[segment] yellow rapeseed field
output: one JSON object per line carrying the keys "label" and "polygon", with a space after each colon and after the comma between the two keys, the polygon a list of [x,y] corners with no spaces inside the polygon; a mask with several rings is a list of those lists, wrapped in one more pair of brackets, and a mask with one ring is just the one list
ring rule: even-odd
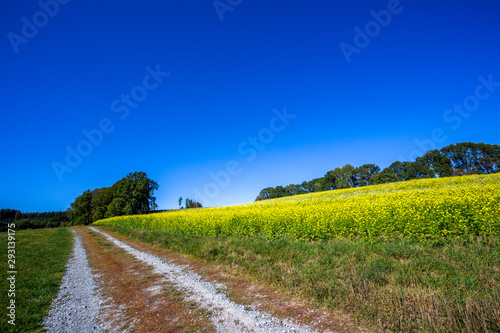
{"label": "yellow rapeseed field", "polygon": [[214,235],[263,236],[269,238],[289,237],[295,239],[317,240],[343,237],[367,240],[383,237],[388,239],[401,236],[421,240],[480,237],[484,239],[500,236],[500,174],[426,179],[349,189],[320,192],[233,206],[184,210],[146,215],[124,216],[97,221],[96,224],[119,225],[130,228],[151,229],[161,229],[173,233],[204,235]]}

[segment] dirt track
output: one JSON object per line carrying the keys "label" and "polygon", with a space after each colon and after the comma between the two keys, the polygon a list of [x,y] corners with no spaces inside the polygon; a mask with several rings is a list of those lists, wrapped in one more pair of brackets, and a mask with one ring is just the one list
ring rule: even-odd
{"label": "dirt track", "polygon": [[96,284],[95,277],[92,273],[89,267],[85,250],[82,245],[81,238],[75,230],[72,230],[74,237],[74,243],[71,257],[66,266],[66,273],[63,279],[58,295],[53,301],[52,309],[44,322],[44,327],[50,332],[101,332],[100,328],[95,321],[101,301],[96,294]]}

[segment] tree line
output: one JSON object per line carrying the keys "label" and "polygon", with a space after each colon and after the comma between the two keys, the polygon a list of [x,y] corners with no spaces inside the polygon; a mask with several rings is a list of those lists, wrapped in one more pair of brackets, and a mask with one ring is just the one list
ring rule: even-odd
{"label": "tree line", "polygon": [[411,162],[403,162],[397,161],[382,170],[375,164],[367,164],[357,167],[348,164],[329,171],[322,177],[296,184],[264,188],[257,197],[256,201],[321,191],[359,187],[414,179],[444,177],[479,174],[488,174],[500,172],[500,146],[482,143],[464,142],[447,146],[439,150],[430,150],[422,156]]}
{"label": "tree line", "polygon": [[0,232],[7,231],[8,224],[15,223],[17,229],[29,229],[59,227],[69,225],[70,221],[66,213],[67,212],[60,212],[24,213],[18,210],[12,209],[0,209]]}

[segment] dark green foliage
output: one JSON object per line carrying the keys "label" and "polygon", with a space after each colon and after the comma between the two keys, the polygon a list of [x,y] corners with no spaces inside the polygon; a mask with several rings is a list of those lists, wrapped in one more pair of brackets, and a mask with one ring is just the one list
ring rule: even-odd
{"label": "dark green foliage", "polygon": [[431,169],[429,165],[425,163],[425,161],[419,159],[414,162],[401,162],[399,161],[395,162],[385,169],[376,177],[375,182],[377,184],[381,184],[385,183],[405,181],[414,179],[427,178],[432,178],[436,175]]}
{"label": "dark green foliage", "polygon": [[396,176],[392,168],[388,167],[384,169],[381,172],[375,176],[374,179],[375,184],[381,184],[393,182],[396,182]]}
{"label": "dark green foliage", "polygon": [[83,194],[76,198],[74,202],[70,205],[70,210],[68,213],[73,225],[79,225],[84,224],[84,225],[92,223],[92,194],[90,190],[86,190]]}
{"label": "dark green foliage", "polygon": [[352,165],[348,164],[343,167],[335,169],[326,173],[324,177],[323,190],[343,189],[353,187],[357,187],[356,170]]}
{"label": "dark green foliage", "polygon": [[0,222],[9,222],[14,220],[17,219],[16,216],[19,211],[20,214],[20,211],[12,209],[0,209]]}
{"label": "dark green foliage", "polygon": [[361,187],[362,186],[367,186],[374,185],[374,179],[377,174],[380,173],[380,167],[374,164],[365,164],[355,169],[355,176],[357,185]]}
{"label": "dark green foliage", "polygon": [[12,209],[0,209],[0,232],[6,231],[8,223],[15,223],[17,230],[26,229],[49,228],[69,225],[69,219],[66,214],[66,212],[54,212],[32,213],[22,213],[21,211]]}
{"label": "dark green foliage", "polygon": [[349,164],[327,172],[323,177],[303,182],[299,185],[291,184],[287,186],[268,187],[262,190],[257,197],[256,201],[321,191],[341,189],[410,180],[414,179],[495,173],[500,171],[500,146],[482,143],[477,144],[466,142],[448,146],[438,150],[432,150],[412,162],[408,161],[396,161],[382,171],[376,164],[365,164],[356,168]]}
{"label": "dark green foliage", "polygon": [[[112,188],[102,187],[104,188],[96,189],[92,193],[92,202],[91,200],[92,208],[92,220],[95,221],[107,217],[108,207],[111,202],[112,202],[113,198],[113,193]],[[113,216],[115,215],[110,215]]]}
{"label": "dark green foliage", "polygon": [[477,144],[468,142],[466,142],[453,145],[453,144],[443,148],[441,152],[450,160],[454,170],[461,170],[465,175],[478,174],[488,174],[498,172],[500,167],[500,146],[496,145],[490,145],[482,143]]}
{"label": "dark green foliage", "polygon": [[451,176],[453,172],[453,168],[450,159],[444,153],[438,150],[432,150],[427,152],[424,156],[417,158],[417,161],[421,161],[423,164],[427,165],[433,174],[433,176],[442,177],[447,177]]}
{"label": "dark green foliage", "polygon": [[145,172],[135,172],[129,174],[117,182],[112,186],[112,190],[114,199],[119,198],[123,199],[120,208],[121,210],[119,215],[126,215],[146,213],[150,211],[155,202],[155,198],[153,195],[154,191],[158,189],[158,184],[154,181],[149,179]]}
{"label": "dark green foliage", "polygon": [[147,177],[146,173],[142,172],[130,173],[110,187],[105,187],[93,190],[94,191],[87,190],[81,195],[75,199],[67,213],[73,225],[86,225],[101,219],[116,216],[148,213],[155,207],[157,207],[155,202],[154,191],[158,189],[158,184]]}

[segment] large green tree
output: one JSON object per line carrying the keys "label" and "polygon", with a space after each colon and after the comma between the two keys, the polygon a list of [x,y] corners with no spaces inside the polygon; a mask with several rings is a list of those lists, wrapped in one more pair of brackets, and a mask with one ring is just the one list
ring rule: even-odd
{"label": "large green tree", "polygon": [[67,215],[70,217],[73,224],[88,224],[103,218],[123,215],[127,215],[147,213],[151,210],[157,207],[155,202],[154,191],[158,189],[158,184],[154,181],[148,178],[146,173],[142,172],[130,173],[110,187],[99,188],[92,191],[88,190],[74,200]]}
{"label": "large green tree", "polygon": [[326,173],[324,177],[324,190],[342,189],[349,188],[357,186],[356,171],[352,165],[348,164],[340,168],[336,168]]}
{"label": "large green tree", "polygon": [[374,178],[379,172],[380,174],[380,167],[375,164],[365,164],[361,166],[356,168],[355,168],[354,172],[355,174],[356,182],[356,186],[365,186],[374,185]]}
{"label": "large green tree", "polygon": [[107,208],[113,199],[113,195],[112,188],[106,187],[95,189],[95,190],[91,192],[93,197],[92,200],[92,217],[93,221],[95,221],[108,217],[106,213],[107,213]]}
{"label": "large green tree", "polygon": [[427,152],[421,157],[416,160],[428,166],[432,173],[432,177],[447,177],[451,176],[453,172],[453,168],[450,160],[446,155],[446,154],[436,149],[435,150],[431,150]]}
{"label": "large green tree", "polygon": [[488,174],[500,171],[499,170],[500,154],[500,146],[481,143],[478,144],[469,142],[463,142],[465,143],[452,144],[441,149],[441,152],[450,160],[454,170],[462,171],[465,175],[478,174]]}
{"label": "large green tree", "polygon": [[90,190],[86,190],[83,194],[77,197],[70,207],[71,208],[70,213],[70,218],[73,225],[85,225],[89,224],[93,222],[92,217],[92,201],[93,197]]}
{"label": "large green tree", "polygon": [[[113,185],[114,197],[114,207],[122,214],[128,215],[146,213],[153,209],[156,199],[154,196],[154,191],[158,189],[158,184],[154,181],[148,178],[145,172],[135,172],[129,174]],[[119,198],[123,200],[118,200]]]}

